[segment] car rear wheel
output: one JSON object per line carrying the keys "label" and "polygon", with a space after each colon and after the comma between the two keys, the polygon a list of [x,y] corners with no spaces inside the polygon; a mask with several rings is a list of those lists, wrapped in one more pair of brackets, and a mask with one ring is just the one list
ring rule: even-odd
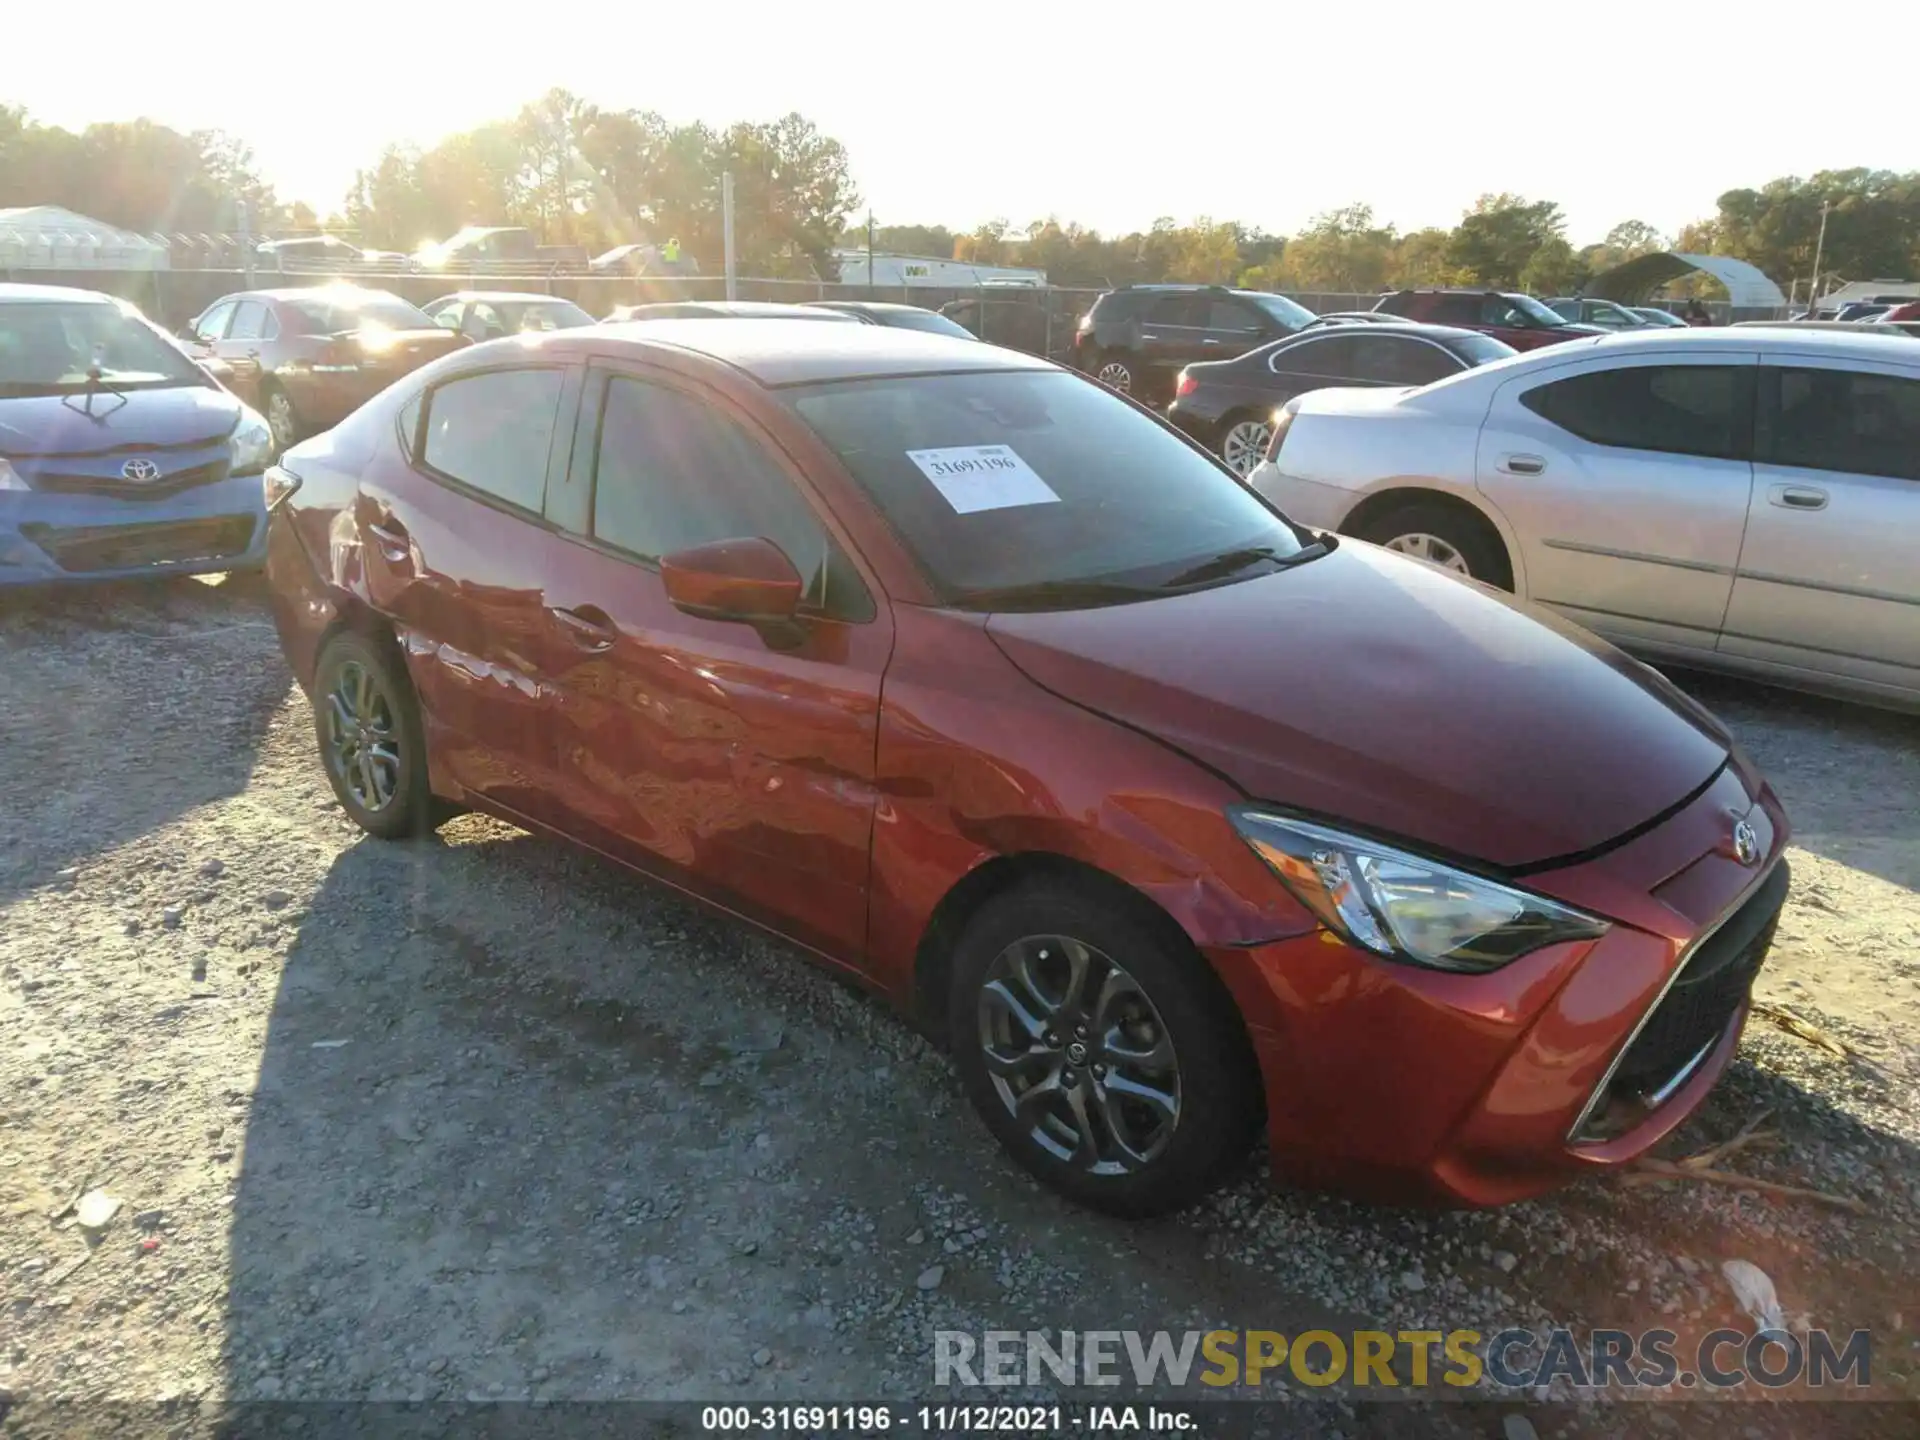
{"label": "car rear wheel", "polygon": [[1117,355],[1096,356],[1092,372],[1101,382],[1124,394],[1131,394],[1135,381],[1133,371],[1125,358]]}
{"label": "car rear wheel", "polygon": [[1273,435],[1272,425],[1266,420],[1255,417],[1240,416],[1232,420],[1221,433],[1220,456],[1229,469],[1243,478],[1251,474],[1264,460]]}
{"label": "car rear wheel", "polygon": [[273,386],[266,391],[263,400],[266,415],[273,437],[276,453],[282,453],[300,440],[299,421],[290,398],[283,389]]}
{"label": "car rear wheel", "polygon": [[1399,507],[1357,528],[1358,538],[1502,589],[1512,589],[1511,567],[1499,537],[1485,521],[1446,504],[1416,503]]}
{"label": "car rear wheel", "polygon": [[415,697],[400,661],[376,642],[355,633],[342,633],[327,644],[318,661],[312,693],[317,741],[328,779],[340,804],[359,827],[378,838],[395,839],[426,832],[431,827],[434,809],[428,786],[424,738]]}
{"label": "car rear wheel", "polygon": [[1218,981],[1184,939],[1125,907],[1056,882],[1022,886],[988,901],[968,925],[956,950],[948,1015],[956,1062],[969,1097],[1002,1146],[1029,1172],[1073,1200],[1111,1214],[1147,1217],[1199,1201],[1247,1151],[1259,1113],[1257,1073],[1237,1015]]}

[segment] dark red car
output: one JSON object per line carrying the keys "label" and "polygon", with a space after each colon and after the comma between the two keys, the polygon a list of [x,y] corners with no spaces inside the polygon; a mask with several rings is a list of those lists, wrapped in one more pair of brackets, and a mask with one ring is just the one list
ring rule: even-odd
{"label": "dark red car", "polygon": [[420,365],[467,344],[467,338],[440,326],[414,305],[387,292],[339,284],[314,287],[252,291],[221,297],[186,327],[183,334],[232,369],[231,386],[266,416],[282,449],[341,420],[369,398]]}
{"label": "dark red car", "polygon": [[1263,1118],[1278,1174],[1373,1196],[1501,1203],[1638,1155],[1697,1106],[1732,1056],[1786,888],[1787,821],[1775,796],[1718,722],[1649,669],[1566,622],[1397,554],[1294,527],[1167,424],[1093,381],[1003,348],[879,327],[696,319],[491,341],[427,367],[268,471],[270,584],[285,654],[313,702],[318,746],[340,804],[373,835],[414,836],[460,805],[576,841],[774,932],[881,993],[950,1046],[973,1103],[1017,1160],[1072,1197],[1116,1213],[1150,1213],[1195,1200],[1241,1155]]}
{"label": "dark red car", "polygon": [[1373,310],[1411,321],[1476,330],[1494,337],[1522,352],[1555,343],[1616,333],[1598,326],[1571,321],[1537,298],[1525,293],[1462,289],[1408,289],[1383,294]]}

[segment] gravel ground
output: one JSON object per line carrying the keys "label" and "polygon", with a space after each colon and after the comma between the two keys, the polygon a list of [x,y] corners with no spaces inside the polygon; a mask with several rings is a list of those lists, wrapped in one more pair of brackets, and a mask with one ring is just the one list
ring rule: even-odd
{"label": "gravel ground", "polygon": [[[0,604],[0,745],[6,797],[0,852],[0,1405],[23,1398],[810,1399],[929,1396],[935,1328],[1471,1328],[1746,1324],[1717,1267],[1743,1257],[1773,1276],[1788,1314],[1837,1331],[1872,1329],[1876,1391],[1920,1398],[1915,1296],[1920,1296],[1920,723],[1713,680],[1686,681],[1735,725],[1797,821],[1794,893],[1761,991],[1871,1057],[1847,1059],[1756,1021],[1734,1070],[1667,1154],[1726,1139],[1764,1109],[1779,1143],[1741,1152],[1728,1169],[1865,1200],[1868,1216],[1693,1182],[1631,1186],[1609,1178],[1497,1212],[1411,1214],[1269,1191],[1261,1161],[1199,1211],[1150,1225],[1122,1225],[1069,1209],[1013,1170],[974,1121],[944,1060],[892,1015],[766,940],[701,914],[603,862],[476,816],[451,822],[434,841],[394,846],[363,839],[333,804],[314,755],[306,709],[248,586],[191,583]],[[102,1219],[76,1200],[99,1189],[120,1203]]]}

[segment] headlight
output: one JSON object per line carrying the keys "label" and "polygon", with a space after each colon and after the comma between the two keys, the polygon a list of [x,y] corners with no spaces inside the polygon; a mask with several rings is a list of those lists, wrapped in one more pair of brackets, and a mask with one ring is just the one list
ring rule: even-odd
{"label": "headlight", "polygon": [[231,437],[232,455],[230,474],[243,476],[261,473],[273,458],[273,436],[268,422],[251,408],[243,406],[240,419]]}
{"label": "headlight", "polygon": [[1232,814],[1236,828],[1294,895],[1331,931],[1355,946],[1390,959],[1446,971],[1484,973],[1547,945],[1605,935],[1607,923],[1558,903],[1377,842],[1272,813],[1250,809]]}

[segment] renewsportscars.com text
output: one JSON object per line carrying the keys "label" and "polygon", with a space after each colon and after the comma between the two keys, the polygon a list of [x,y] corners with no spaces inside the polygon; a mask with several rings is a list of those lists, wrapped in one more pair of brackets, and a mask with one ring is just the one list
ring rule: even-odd
{"label": "renewsportscars.com text", "polygon": [[1745,1386],[1869,1387],[1872,1337],[1862,1329],[1837,1340],[1821,1329],[1808,1332],[1715,1330],[1683,1352],[1676,1332],[1597,1329],[1582,1337],[1558,1327],[1544,1334],[1517,1328],[1488,1336],[1474,1330],[1306,1331],[1291,1335],[1277,1331],[936,1331],[934,1351],[934,1384],[1013,1386],[1054,1383],[1082,1386],[1258,1387],[1270,1378],[1313,1387],[1346,1383],[1358,1387],[1496,1386],[1527,1389],[1560,1381],[1577,1387],[1728,1388]]}

